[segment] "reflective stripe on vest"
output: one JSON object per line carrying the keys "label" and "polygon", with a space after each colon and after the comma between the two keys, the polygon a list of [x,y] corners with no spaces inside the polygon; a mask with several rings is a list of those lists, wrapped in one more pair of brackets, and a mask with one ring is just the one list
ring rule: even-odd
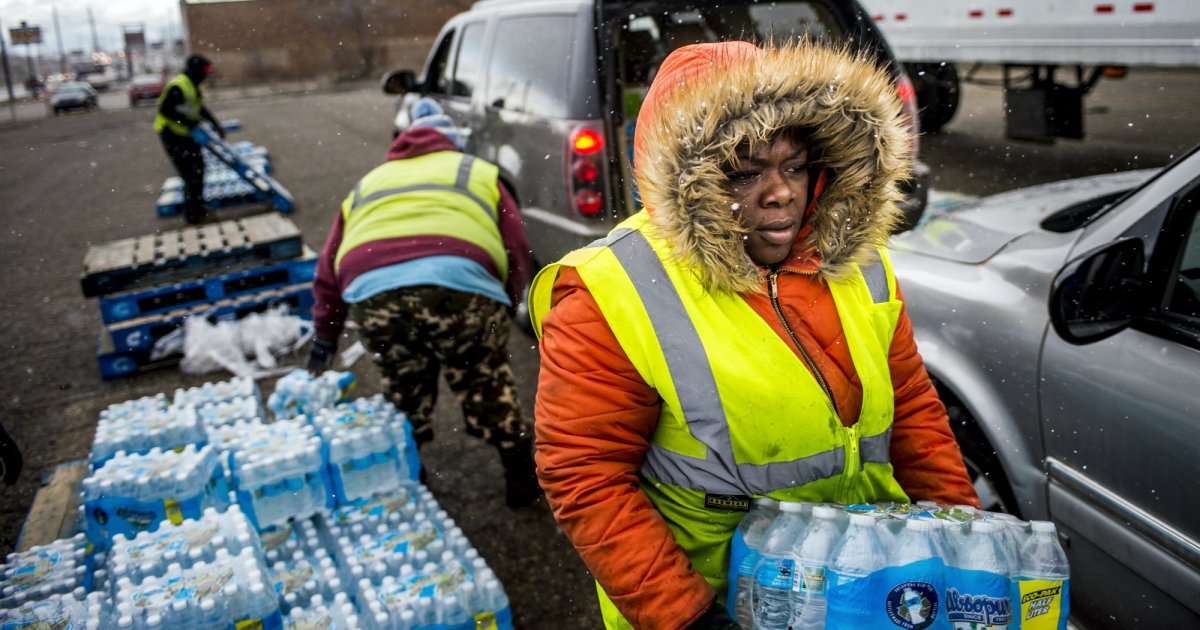
{"label": "reflective stripe on vest", "polygon": [[166,84],[158,99],[158,108],[154,125],[155,131],[160,133],[165,129],[176,135],[189,136],[189,126],[164,116],[161,111],[161,107],[171,87],[178,87],[181,91],[184,102],[176,107],[176,111],[186,120],[194,122],[200,122],[200,112],[203,108],[201,91],[187,74],[180,74]]}
{"label": "reflective stripe on vest", "polygon": [[[589,247],[570,254],[559,264],[577,267],[633,364],[663,398],[663,411],[643,467],[643,473],[658,481],[713,494],[763,495],[845,475],[859,475],[865,461],[885,465],[863,483],[890,499],[904,500],[888,466],[893,392],[886,357],[899,309],[883,251],[880,260],[849,281],[830,283],[854,361],[864,386],[863,408],[856,426],[843,428],[814,378],[790,348],[741,298],[706,294],[691,273],[664,265],[664,257],[641,230],[647,219],[641,212]],[[761,415],[774,422],[756,425],[778,427],[774,432],[794,434],[794,439],[819,448],[807,455],[770,460],[771,436],[733,435],[729,412],[750,423],[743,431],[756,429],[744,407],[790,400],[765,387],[762,391],[739,391],[737,387],[754,388],[755,380],[733,378],[723,364],[744,353],[720,340],[740,340],[751,340],[747,351],[772,356],[773,366],[761,368],[762,382],[809,382],[803,405],[762,409]],[[549,305],[549,294],[556,271],[547,268],[535,281],[530,300],[536,331]],[[821,500],[858,500],[859,493],[841,483],[836,491],[820,483]],[[641,300],[639,305],[627,295],[603,295],[622,286],[631,286]],[[712,362],[705,344],[722,348],[723,363]],[[682,295],[706,295],[686,306]],[[697,320],[712,326],[705,336],[696,327]],[[713,365],[726,370],[724,378],[714,375]],[[723,401],[721,391],[731,392],[733,399]],[[644,349],[655,343],[662,354]],[[752,373],[756,366],[742,363]]]}
{"label": "reflective stripe on vest", "polygon": [[499,205],[498,168],[484,160],[455,151],[439,151],[415,157],[386,162],[370,172],[357,183],[342,205],[344,227],[343,238],[335,258],[335,270],[347,252],[370,241],[411,236],[440,235],[476,244],[491,257],[503,281],[507,278],[508,259],[498,227]]}

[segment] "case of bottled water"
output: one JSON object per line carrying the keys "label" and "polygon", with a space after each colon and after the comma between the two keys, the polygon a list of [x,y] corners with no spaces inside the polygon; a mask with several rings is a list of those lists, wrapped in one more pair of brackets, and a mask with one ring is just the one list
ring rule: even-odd
{"label": "case of bottled water", "polygon": [[410,477],[406,454],[408,444],[404,432],[405,420],[356,401],[356,404],[341,404],[334,408],[318,410],[312,421],[327,445],[333,489],[338,505],[348,505],[397,488]]}
{"label": "case of bottled water", "polygon": [[165,411],[171,404],[165,394],[160,393],[152,396],[147,396],[110,405],[100,413],[100,420],[120,419],[152,411]]}
{"label": "case of bottled water", "polygon": [[329,601],[319,595],[315,595],[301,607],[294,607],[284,617],[285,628],[292,630],[359,630],[364,627],[359,622],[358,612],[345,593],[340,593],[337,601]]}
{"label": "case of bottled water", "polygon": [[177,451],[155,448],[144,454],[131,454],[119,452],[101,468],[95,469],[82,482],[81,502],[84,512],[88,539],[99,549],[108,549],[114,537],[119,533],[131,537],[144,530],[155,530],[162,521],[180,523],[186,518],[199,518],[206,508],[213,507],[223,511],[229,504],[229,490],[216,449],[210,446],[189,445]]}
{"label": "case of bottled water", "polygon": [[267,399],[267,406],[276,419],[286,419],[301,416],[311,417],[318,410],[328,408],[346,399],[355,384],[355,376],[348,372],[328,371],[317,377],[311,376],[305,369],[295,369],[278,380],[272,393]]}
{"label": "case of bottled water", "polygon": [[318,602],[339,603],[346,597],[347,589],[341,578],[337,565],[331,554],[313,519],[305,519],[265,532],[261,538],[270,580],[280,601],[281,608],[285,613],[309,604],[316,598]]}
{"label": "case of bottled water", "polygon": [[10,553],[0,567],[0,607],[9,608],[18,606],[26,602],[45,599],[52,595],[82,593],[91,590],[96,567],[94,555],[88,553],[86,537],[81,533],[71,538],[58,540],[46,545],[32,547],[22,552]]}
{"label": "case of bottled water", "polygon": [[243,396],[224,401],[202,403],[196,406],[196,411],[204,425],[209,429],[232,424],[239,422],[262,421],[264,417],[260,401],[256,396]]}
{"label": "case of bottled water", "polygon": [[378,584],[366,579],[359,582],[357,592],[362,626],[375,630],[415,630],[421,628],[443,630],[470,630],[480,627],[493,627],[503,630],[512,630],[512,617],[507,596],[494,573],[481,558],[459,557],[447,549],[439,557],[421,564],[407,563],[402,565],[396,575],[388,575]]}
{"label": "case of bottled water", "polygon": [[114,537],[113,545],[108,554],[108,575],[114,583],[125,578],[137,585],[149,577],[164,577],[168,567],[174,566],[189,569],[203,562],[213,562],[219,550],[236,555],[245,549],[257,550],[258,546],[257,538],[250,522],[235,503],[222,513],[210,507],[198,518],[185,520],[178,525],[165,523],[153,532],[142,531],[131,538],[121,533]]}
{"label": "case of bottled water", "polygon": [[142,409],[138,410],[127,408],[118,413],[103,412],[97,425],[90,458],[93,465],[102,465],[120,451],[131,453],[145,453],[153,448],[172,449],[192,444],[203,445],[207,439],[205,427],[193,406],[174,407],[162,409]]}
{"label": "case of bottled water", "polygon": [[227,381],[213,383],[207,382],[200,386],[185,389],[183,388],[176,389],[173,400],[176,406],[201,406],[208,403],[216,403],[227,402],[237,398],[253,398],[261,403],[261,392],[253,379],[248,377],[236,377]]}
{"label": "case of bottled water", "polygon": [[117,579],[112,618],[117,629],[140,630],[156,628],[197,628],[230,629],[253,625],[268,630],[282,630],[282,618],[278,602],[256,549],[244,548],[236,556],[220,548],[212,561],[198,563],[187,570],[177,563],[168,566],[163,577],[148,577],[138,584],[127,578]]}
{"label": "case of bottled water", "polygon": [[57,629],[104,630],[107,617],[102,593],[93,593],[82,596],[67,594],[49,595],[43,598],[27,600],[18,604],[0,606],[0,628],[7,630],[44,628]]}
{"label": "case of bottled water", "polygon": [[325,447],[313,427],[301,419],[276,421],[272,424],[250,423],[237,423],[220,432],[221,446],[227,454],[230,477],[239,505],[258,529],[283,523],[289,519],[308,517],[327,507],[332,507],[332,489],[326,464]]}
{"label": "case of bottled water", "polygon": [[[1069,601],[1069,566],[1050,522],[1025,522],[1006,514],[984,512],[969,506],[884,504],[812,505],[811,516],[798,529],[789,513],[804,514],[804,509],[783,504],[781,514],[762,537],[761,556],[750,593],[752,616],[746,628],[765,628],[865,630],[887,627],[920,629],[968,628],[972,630],[1065,629]],[[762,515],[750,512],[738,530],[744,534],[761,525]],[[790,603],[782,599],[783,574],[792,575]],[[731,602],[745,601],[746,587],[735,587]],[[791,536],[791,549],[784,550],[781,540]],[[784,621],[781,610],[790,605],[790,618]]]}

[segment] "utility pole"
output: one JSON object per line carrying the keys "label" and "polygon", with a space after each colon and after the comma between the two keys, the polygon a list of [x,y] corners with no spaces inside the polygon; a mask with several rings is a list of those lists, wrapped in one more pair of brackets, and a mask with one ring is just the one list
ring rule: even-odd
{"label": "utility pole", "polygon": [[0,28],[0,58],[2,62],[5,75],[5,82],[7,90],[11,121],[16,121],[15,98],[11,80],[11,73],[8,60],[7,49],[2,30]]}
{"label": "utility pole", "polygon": [[89,5],[88,10],[88,15],[92,38],[93,53],[100,51],[100,46],[97,34],[92,8]]}
{"label": "utility pole", "polygon": [[62,34],[56,5],[55,3],[52,7],[54,23],[60,63],[60,73],[66,74],[66,59],[62,42]]}

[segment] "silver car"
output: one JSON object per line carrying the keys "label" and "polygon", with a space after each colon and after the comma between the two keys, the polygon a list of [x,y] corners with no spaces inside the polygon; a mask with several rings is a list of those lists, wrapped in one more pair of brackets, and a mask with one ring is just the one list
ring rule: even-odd
{"label": "silver car", "polygon": [[966,460],[985,504],[1026,518],[1054,520],[1070,559],[1072,616],[1084,628],[1200,628],[1200,221],[1200,146],[1161,171],[1141,171],[1048,184],[994,196],[960,210],[931,217],[916,229],[893,238],[893,259],[921,353],[949,411]]}

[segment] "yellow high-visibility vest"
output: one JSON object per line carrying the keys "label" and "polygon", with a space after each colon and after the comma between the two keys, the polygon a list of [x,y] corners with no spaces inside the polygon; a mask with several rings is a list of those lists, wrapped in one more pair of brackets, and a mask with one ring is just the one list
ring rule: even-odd
{"label": "yellow high-visibility vest", "polygon": [[335,257],[335,271],[347,252],[366,243],[389,238],[424,235],[441,235],[469,242],[480,247],[492,258],[502,282],[507,279],[508,258],[498,226],[499,199],[498,167],[484,160],[456,151],[438,151],[415,157],[390,161],[378,166],[361,179],[342,204],[344,227],[343,238]]}
{"label": "yellow high-visibility vest", "polygon": [[158,99],[158,112],[155,119],[154,127],[155,131],[160,133],[165,129],[179,136],[188,136],[190,132],[189,126],[168,118],[161,113],[161,106],[171,87],[179,87],[183,95],[183,103],[175,109],[184,119],[195,122],[200,122],[200,112],[203,108],[201,91],[187,74],[180,74],[166,84]]}
{"label": "yellow high-visibility vest", "polygon": [[[645,382],[657,390],[663,402],[642,471],[642,488],[660,512],[694,566],[724,599],[731,537],[743,512],[720,509],[729,502],[764,496],[789,501],[854,503],[909,500],[894,477],[888,454],[895,398],[887,359],[901,307],[887,253],[880,249],[878,261],[829,286],[864,395],[857,424],[843,427],[830,400],[810,370],[787,343],[738,294],[706,291],[696,273],[673,262],[667,244],[653,235],[645,210],[617,226],[608,236],[540,271],[530,290],[530,312],[536,333],[550,308],[553,283],[562,265],[576,268],[626,354]],[[600,590],[602,609],[609,628],[630,627]]]}

